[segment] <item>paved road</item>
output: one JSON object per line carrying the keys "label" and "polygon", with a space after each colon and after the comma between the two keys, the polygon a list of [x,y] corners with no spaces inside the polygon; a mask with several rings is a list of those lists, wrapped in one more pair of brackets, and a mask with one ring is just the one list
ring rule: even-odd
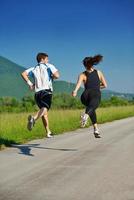
{"label": "paved road", "polygon": [[52,139],[36,140],[24,145],[17,146],[0,152],[0,200],[77,200],[134,200],[134,118],[125,119],[116,121],[102,125],[100,127],[103,137],[100,139],[95,139],[92,133],[92,129],[83,129],[57,136]]}

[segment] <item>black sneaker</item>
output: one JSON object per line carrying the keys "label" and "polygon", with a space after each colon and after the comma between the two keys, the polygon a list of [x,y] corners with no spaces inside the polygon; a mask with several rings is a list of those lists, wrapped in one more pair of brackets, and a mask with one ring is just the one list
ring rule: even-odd
{"label": "black sneaker", "polygon": [[30,115],[28,117],[27,129],[30,131],[31,131],[35,123],[35,122],[34,118]]}

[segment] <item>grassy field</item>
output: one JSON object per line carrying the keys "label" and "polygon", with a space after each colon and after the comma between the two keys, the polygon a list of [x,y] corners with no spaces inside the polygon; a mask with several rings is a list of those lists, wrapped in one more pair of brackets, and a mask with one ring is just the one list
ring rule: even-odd
{"label": "grassy field", "polygon": [[[28,113],[18,113],[20,114],[12,113],[2,113],[4,114],[0,114],[0,149],[4,148],[5,146],[9,146],[13,143],[15,144],[19,144],[24,143],[33,139],[42,138],[46,135],[41,120],[39,120],[36,124],[32,132],[27,131],[26,126]],[[66,131],[70,131],[79,128],[80,114],[83,111],[79,110],[53,110],[49,112],[49,118],[51,126],[50,126],[52,131],[56,134],[58,134],[62,133]],[[134,116],[134,106],[122,106],[120,107],[116,107],[100,108],[97,110],[98,118],[98,123],[103,123],[111,121],[128,117]]]}

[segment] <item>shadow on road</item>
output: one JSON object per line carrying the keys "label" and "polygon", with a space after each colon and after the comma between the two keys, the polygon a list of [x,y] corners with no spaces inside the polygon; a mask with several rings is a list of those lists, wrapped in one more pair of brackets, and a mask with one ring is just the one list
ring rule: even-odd
{"label": "shadow on road", "polygon": [[14,144],[11,146],[20,150],[19,154],[21,154],[29,156],[33,156],[35,155],[31,153],[31,150],[36,148],[37,149],[52,150],[56,151],[54,150],[59,151],[67,151],[65,152],[72,151],[77,151],[77,149],[61,148],[46,147],[39,146],[41,145],[39,144],[33,144],[19,145]]}

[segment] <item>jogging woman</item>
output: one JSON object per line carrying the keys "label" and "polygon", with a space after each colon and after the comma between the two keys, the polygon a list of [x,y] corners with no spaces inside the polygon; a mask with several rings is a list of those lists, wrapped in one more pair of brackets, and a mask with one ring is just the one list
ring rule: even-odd
{"label": "jogging woman", "polygon": [[85,66],[86,70],[79,75],[77,83],[75,89],[72,93],[73,97],[77,96],[77,93],[82,83],[84,83],[84,87],[85,89],[81,96],[81,101],[86,107],[85,111],[81,116],[81,127],[85,127],[86,124],[89,117],[90,117],[92,123],[94,128],[94,134],[96,138],[101,138],[97,124],[97,121],[96,110],[98,107],[100,103],[101,99],[101,94],[100,89],[106,88],[107,86],[107,84],[102,72],[94,68],[94,65],[96,65],[101,61],[102,61],[103,56],[99,55],[97,55],[93,57],[85,57],[83,61],[83,65]]}

